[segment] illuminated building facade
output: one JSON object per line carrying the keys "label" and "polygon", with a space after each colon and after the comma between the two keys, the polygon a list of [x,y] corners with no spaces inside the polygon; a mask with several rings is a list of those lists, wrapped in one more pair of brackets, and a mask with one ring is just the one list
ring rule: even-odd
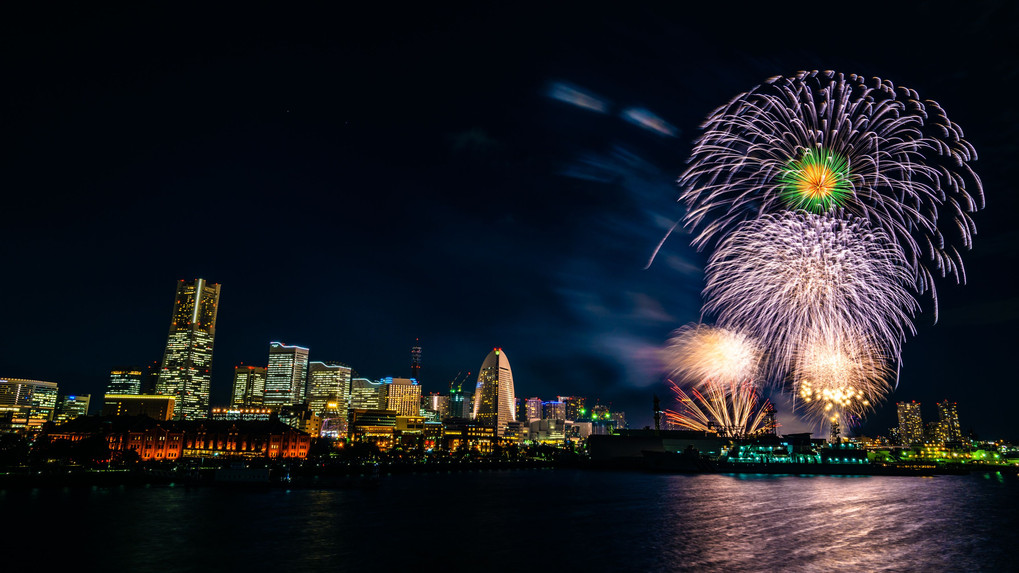
{"label": "illuminated building facade", "polygon": [[383,452],[393,447],[395,438],[397,414],[394,410],[372,409],[352,409],[350,413],[350,423],[348,433],[351,440],[357,442],[368,442],[376,444]]}
{"label": "illuminated building facade", "polygon": [[271,342],[270,347],[264,400],[262,404],[272,407],[286,406],[305,402],[309,349],[297,346],[289,346],[279,342]]}
{"label": "illuminated building facade", "polygon": [[913,401],[909,402],[901,402],[897,403],[898,425],[900,439],[903,445],[909,445],[918,444],[923,442],[923,424],[920,409],[920,403]]}
{"label": "illuminated building facade", "polygon": [[548,401],[542,403],[542,414],[541,419],[552,420],[566,420],[566,415],[565,404],[558,401]]}
{"label": "illuminated building facade", "polygon": [[400,378],[385,378],[385,409],[396,411],[399,416],[419,416],[421,407],[421,388],[414,379]]}
{"label": "illuminated building facade", "polygon": [[941,402],[937,403],[939,419],[936,431],[938,442],[943,444],[949,442],[959,442],[962,438],[960,423],[959,422],[956,403],[945,400]]}
{"label": "illuminated building facade", "polygon": [[267,373],[267,369],[263,367],[239,365],[234,367],[234,373],[231,405],[238,407],[261,406],[264,399]]}
{"label": "illuminated building facade", "polygon": [[267,421],[271,419],[274,413],[272,409],[261,407],[229,407],[225,408],[215,407],[210,410],[210,419],[215,420],[242,421]]}
{"label": "illuminated building facade", "polygon": [[565,409],[565,419],[574,421],[588,418],[585,406],[586,399],[584,397],[570,396],[558,396],[556,401],[563,402]]}
{"label": "illuminated building facade", "polygon": [[64,396],[59,402],[54,420],[57,424],[75,419],[80,416],[87,416],[90,403],[90,395],[86,394]]}
{"label": "illuminated building facade", "polygon": [[199,278],[192,281],[178,281],[170,328],[156,390],[158,394],[174,397],[174,418],[179,420],[205,418],[208,414],[212,357],[220,288],[220,284],[209,284],[203,279]]}
{"label": "illuminated building facade", "polygon": [[347,414],[347,396],[349,392],[352,372],[351,367],[341,363],[313,361],[309,363],[308,372],[308,390],[307,401],[310,408],[316,415],[325,418],[337,418],[346,420]]}
{"label": "illuminated building facade", "polygon": [[105,394],[101,416],[137,416],[143,414],[154,420],[161,421],[171,420],[176,410],[174,396],[152,395],[127,395]]}
{"label": "illuminated building facade", "polygon": [[111,394],[142,394],[141,390],[143,379],[143,373],[141,368],[128,367],[124,368],[118,368],[111,371],[106,393]]}
{"label": "illuminated building facade", "polygon": [[411,350],[411,379],[420,380],[421,360],[422,350],[420,345],[415,345]]}
{"label": "illuminated building facade", "polygon": [[12,378],[0,378],[0,426],[13,431],[25,431],[36,432],[48,421],[53,419],[58,397],[58,385],[53,382]]}
{"label": "illuminated building facade", "polygon": [[385,381],[373,381],[366,378],[353,378],[350,385],[349,410],[359,409],[368,410],[374,410],[383,409],[383,390],[385,385]]}
{"label": "illuminated building facade", "polygon": [[447,395],[441,395],[437,393],[431,393],[423,397],[422,406],[424,409],[435,413],[434,418],[440,421],[450,417],[450,397]]}
{"label": "illuminated building facade", "polygon": [[525,400],[524,405],[526,412],[526,418],[528,422],[536,420],[541,420],[543,415],[543,401],[537,397],[533,397]]}
{"label": "illuminated building facade", "polygon": [[500,348],[495,348],[488,355],[483,362],[480,369],[474,399],[473,418],[483,425],[494,428],[497,436],[501,437],[505,435],[507,425],[516,419],[514,386],[511,368],[508,359],[505,354]]}

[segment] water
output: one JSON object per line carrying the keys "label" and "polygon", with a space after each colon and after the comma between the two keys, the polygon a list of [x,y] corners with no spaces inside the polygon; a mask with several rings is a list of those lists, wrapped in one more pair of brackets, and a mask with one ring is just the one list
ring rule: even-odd
{"label": "water", "polygon": [[[179,487],[0,490],[0,508],[9,527],[33,536],[39,547],[48,547],[50,564],[81,567],[90,562],[106,569],[140,571],[384,571],[407,567],[422,570],[520,571],[538,568],[571,571],[998,571],[1019,570],[1019,478],[989,474],[927,478],[875,477],[680,475],[554,470],[519,470],[390,476],[373,490],[241,490]],[[15,536],[7,535],[3,544],[14,543]]]}

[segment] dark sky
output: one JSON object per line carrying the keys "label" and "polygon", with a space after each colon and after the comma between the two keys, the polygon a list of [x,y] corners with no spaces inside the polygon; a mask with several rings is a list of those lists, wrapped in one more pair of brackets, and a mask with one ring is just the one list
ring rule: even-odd
{"label": "dark sky", "polygon": [[[979,232],[967,262],[969,285],[938,284],[942,319],[933,327],[930,306],[918,320],[918,334],[906,344],[899,387],[859,431],[875,435],[894,423],[894,401],[919,399],[932,419],[935,400],[957,400],[962,426],[986,437],[1019,437],[1011,416],[1019,397],[1013,363],[1019,302],[1013,280],[1019,236],[1011,222],[1015,208],[1019,13],[1012,3],[947,3],[751,8],[732,3],[686,9],[484,6],[460,10],[387,4],[371,8],[297,9],[280,5],[189,11],[167,2],[116,8],[2,14],[0,164],[4,221],[0,375],[57,381],[68,392],[101,394],[111,367],[161,360],[177,279],[200,277],[222,284],[213,373],[213,404],[226,402],[234,364],[264,364],[270,340],[310,347],[312,360],[344,360],[366,377],[409,375],[409,348],[421,338],[424,391],[444,391],[457,371],[475,371],[491,347],[502,347],[511,361],[518,397],[578,394],[625,411],[632,427],[651,424],[651,394],[670,400],[654,357],[671,330],[698,318],[705,254],[690,249],[687,235],[674,234],[649,270],[643,265],[672,222],[682,216],[675,183],[705,114],[768,77],[810,68],[886,77],[939,101],[977,149],[989,207],[975,216]],[[561,84],[592,94],[600,109],[592,110],[548,97]],[[635,113],[658,119],[657,129],[627,119]]]}

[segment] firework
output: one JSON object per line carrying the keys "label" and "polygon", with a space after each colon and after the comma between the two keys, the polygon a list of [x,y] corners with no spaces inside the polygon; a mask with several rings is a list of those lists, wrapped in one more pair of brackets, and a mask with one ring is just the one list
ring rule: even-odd
{"label": "firework", "polygon": [[871,230],[865,221],[841,219],[842,213],[817,215],[801,211],[765,216],[745,223],[721,242],[706,267],[705,311],[716,315],[720,327],[748,332],[758,340],[767,341],[771,353],[767,371],[775,379],[782,379],[794,366],[796,351],[812,340],[867,339],[884,355],[897,359],[907,332],[914,332],[911,319],[918,306],[908,289],[909,277],[901,249],[880,230]]}
{"label": "firework", "polygon": [[674,332],[662,356],[671,375],[683,382],[695,386],[712,382],[727,384],[748,382],[757,379],[762,356],[760,345],[750,337],[738,331],[698,324],[684,326]]}
{"label": "firework", "polygon": [[770,413],[774,411],[766,399],[759,405],[756,387],[752,384],[736,382],[726,383],[710,382],[702,385],[703,392],[693,388],[689,395],[678,385],[670,380],[670,384],[677,397],[679,411],[666,410],[665,415],[667,420],[680,427],[695,430],[713,432],[728,438],[742,438],[767,431],[775,427]]}
{"label": "firework", "polygon": [[741,222],[792,208],[823,214],[839,208],[881,230],[902,249],[914,289],[921,294],[930,289],[936,307],[933,273],[953,276],[957,282],[965,282],[965,271],[957,247],[970,248],[975,226],[970,214],[984,206],[982,183],[969,164],[978,157],[957,124],[951,122],[937,101],[921,101],[916,92],[885,80],[838,73],[810,71],[787,77],[774,77],[714,111],[702,126],[704,132],[694,146],[687,170],[678,179],[684,190],[680,198],[689,208],[683,223],[694,232],[693,244],[700,249],[733,231]]}
{"label": "firework", "polygon": [[888,382],[891,372],[887,361],[878,348],[865,338],[811,336],[796,352],[795,365],[792,376],[798,406],[806,410],[812,417],[824,419],[829,422],[837,422],[844,427],[848,426],[850,420],[862,417],[877,402],[883,399],[892,386]]}

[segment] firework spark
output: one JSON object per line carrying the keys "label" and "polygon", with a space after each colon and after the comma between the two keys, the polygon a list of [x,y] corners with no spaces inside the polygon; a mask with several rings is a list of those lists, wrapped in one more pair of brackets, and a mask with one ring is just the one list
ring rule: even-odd
{"label": "firework spark", "polygon": [[696,387],[710,382],[726,384],[750,382],[758,377],[762,356],[760,345],[750,337],[738,331],[698,324],[684,326],[673,333],[663,354],[664,361],[671,375],[683,382]]}
{"label": "firework spark", "polygon": [[769,413],[774,410],[766,399],[759,405],[756,387],[752,384],[736,382],[728,383],[709,382],[702,386],[703,393],[695,388],[691,390],[689,395],[678,385],[669,380],[671,386],[676,395],[679,407],[679,411],[665,410],[666,420],[681,428],[718,433],[721,436],[729,438],[742,438],[765,432],[774,427],[774,423]]}
{"label": "firework spark", "polygon": [[913,333],[911,318],[918,307],[908,289],[910,276],[904,263],[901,249],[880,230],[871,230],[864,221],[840,219],[841,213],[819,215],[800,211],[766,216],[745,223],[722,241],[706,267],[705,311],[717,315],[718,323],[723,328],[748,332],[758,340],[767,341],[771,353],[767,371],[775,379],[781,379],[794,367],[796,352],[813,340],[865,339],[872,342],[882,355],[897,359],[907,332]]}
{"label": "firework spark", "polygon": [[792,207],[823,213],[839,208],[881,230],[902,248],[915,291],[921,294],[930,290],[937,314],[934,272],[965,283],[965,271],[957,247],[970,248],[975,226],[970,214],[984,207],[982,183],[969,165],[978,155],[937,102],[920,99],[915,91],[882,79],[813,71],[772,78],[715,110],[702,125],[704,131],[692,151],[688,167],[678,180],[684,190],[680,198],[689,208],[683,223],[694,232],[693,244],[699,248],[718,241],[745,221]]}
{"label": "firework spark", "polygon": [[843,427],[848,427],[853,419],[861,418],[877,402],[883,399],[892,386],[888,382],[891,372],[887,361],[877,347],[864,338],[840,338],[811,337],[806,343],[797,350],[793,378],[798,404],[812,417],[838,423]]}

